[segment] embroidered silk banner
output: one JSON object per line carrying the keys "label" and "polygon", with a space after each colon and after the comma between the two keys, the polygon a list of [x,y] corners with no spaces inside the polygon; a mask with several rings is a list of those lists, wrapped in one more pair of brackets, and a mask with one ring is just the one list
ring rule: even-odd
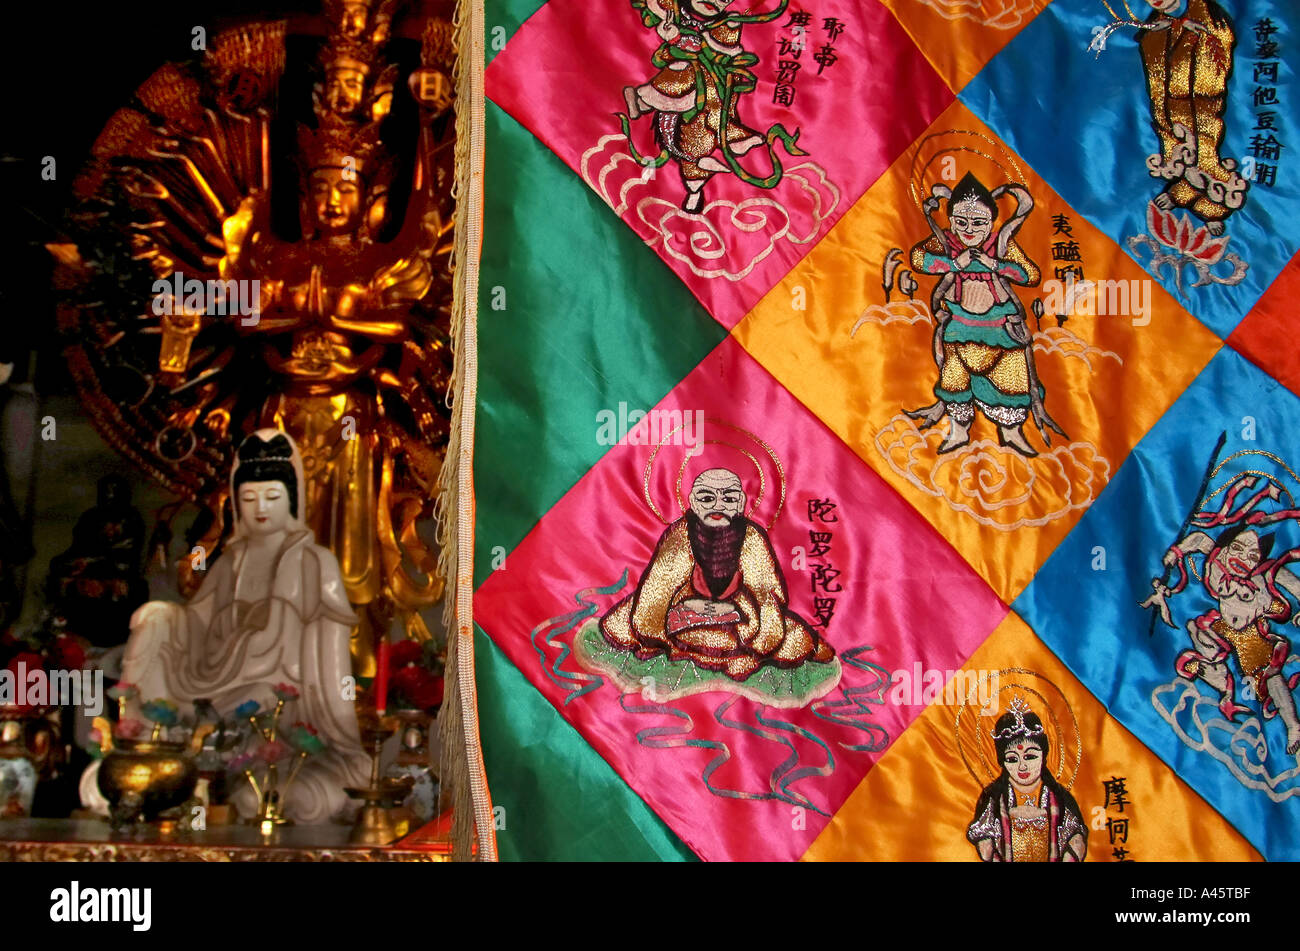
{"label": "embroidered silk banner", "polygon": [[1300,372],[1289,337],[1290,304],[1300,287],[1300,172],[1295,12],[1276,0],[981,0],[736,0],[505,0],[488,13],[486,236],[482,260],[476,619],[480,627],[480,715],[504,858],[854,859],[1028,861],[1300,859],[1300,665],[1289,634],[1300,621]]}

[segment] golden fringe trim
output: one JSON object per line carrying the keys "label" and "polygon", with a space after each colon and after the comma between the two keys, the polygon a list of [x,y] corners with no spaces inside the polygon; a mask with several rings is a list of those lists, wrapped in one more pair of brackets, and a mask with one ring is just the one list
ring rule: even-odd
{"label": "golden fringe trim", "polygon": [[454,72],[456,121],[455,178],[453,185],[455,241],[451,265],[455,279],[451,327],[455,366],[449,398],[452,402],[450,438],[439,479],[439,494],[435,506],[440,547],[439,570],[451,583],[444,607],[448,633],[446,692],[440,720],[440,779],[453,811],[452,828],[453,860],[496,861],[497,855],[493,810],[482,758],[475,687],[473,601],[474,523],[473,454],[477,373],[477,293],[483,207],[482,198],[484,158],[484,0],[459,0],[454,16],[456,56]]}

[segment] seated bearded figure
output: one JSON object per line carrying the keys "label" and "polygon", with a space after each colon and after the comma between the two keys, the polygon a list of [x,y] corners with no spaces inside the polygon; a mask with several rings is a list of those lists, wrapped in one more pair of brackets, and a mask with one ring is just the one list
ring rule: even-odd
{"label": "seated bearded figure", "polygon": [[671,660],[689,660],[703,669],[719,671],[741,682],[766,665],[789,669],[810,661],[828,663],[836,657],[833,648],[805,621],[789,608],[785,583],[766,531],[745,516],[746,497],[740,478],[728,469],[709,469],[698,476],[692,487],[687,514],[667,527],[634,594],[615,605],[599,622],[604,641],[643,660],[664,654]]}

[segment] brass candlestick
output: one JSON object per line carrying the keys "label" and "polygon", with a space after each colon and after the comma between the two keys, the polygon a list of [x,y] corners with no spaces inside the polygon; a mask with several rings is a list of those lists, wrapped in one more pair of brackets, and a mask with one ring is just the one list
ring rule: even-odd
{"label": "brass candlestick", "polygon": [[398,721],[396,717],[379,716],[369,710],[359,718],[363,743],[368,747],[371,758],[371,772],[369,784],[364,788],[348,787],[344,789],[350,797],[362,800],[363,804],[351,832],[350,842],[375,846],[387,846],[398,837],[390,812],[408,796],[413,785],[413,777],[408,776],[384,778],[380,777],[382,748],[386,740],[397,732]]}

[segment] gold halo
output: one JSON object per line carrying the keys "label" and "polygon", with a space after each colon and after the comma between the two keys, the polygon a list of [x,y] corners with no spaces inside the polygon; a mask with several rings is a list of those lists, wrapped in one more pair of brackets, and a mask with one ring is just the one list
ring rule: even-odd
{"label": "gold halo", "polygon": [[[746,437],[763,450],[774,466],[779,495],[774,513],[765,528],[770,531],[783,510],[786,493],[786,482],[783,465],[771,446],[757,435],[734,424],[715,417],[704,417],[705,422],[726,427]],[[654,464],[660,452],[674,435],[685,427],[683,423],[662,435],[659,442],[650,453],[643,471],[643,496],[651,512],[665,525],[671,524],[672,520],[666,517],[652,498],[650,487]],[[722,445],[740,452],[748,458],[755,467],[759,475],[760,488],[757,496],[749,506],[748,516],[755,513],[767,490],[767,479],[756,455],[732,443],[714,439],[705,439],[702,444]],[[676,498],[684,513],[687,507],[681,491],[685,469],[691,457],[686,456],[679,467],[675,484]]]}
{"label": "gold halo", "polygon": [[[1016,697],[1022,698],[1043,722],[1055,764],[1044,764],[1064,789],[1070,789],[1078,774],[1082,753],[1078,724],[1073,711],[1063,692],[1048,678],[1024,668],[1009,668],[985,674],[960,702],[954,720],[954,738],[963,762],[975,782],[983,788],[993,782],[1002,771],[996,760],[996,749],[992,734],[992,718],[974,712],[962,720],[968,706],[973,704],[980,685],[997,676],[998,690],[997,710],[1005,710]],[[1002,703],[1002,694],[1012,694],[1006,703]],[[982,769],[984,779],[976,772],[976,764]],[[1008,681],[1008,675],[1017,678]]]}
{"label": "gold halo", "polygon": [[[1215,478],[1232,460],[1247,456],[1262,456],[1274,462],[1285,470],[1299,487],[1300,477],[1286,462],[1276,455],[1265,450],[1253,449],[1245,449],[1232,454],[1221,461],[1211,473],[1211,479]],[[1277,475],[1256,469],[1244,469],[1235,473],[1219,487],[1205,497],[1205,502],[1209,502],[1221,494],[1235,481],[1243,475],[1256,475],[1274,483],[1294,501],[1296,495],[1282,484]]]}
{"label": "gold halo", "polygon": [[[766,490],[766,478],[758,461],[752,453],[733,443],[711,439],[704,440],[704,444],[722,445],[736,450],[746,457],[754,467],[759,481],[759,492],[750,507],[750,511],[756,511],[761,504]],[[685,471],[691,456],[684,456],[679,467],[675,488],[678,502],[684,512],[689,504],[682,494],[682,487]]]}
{"label": "gold halo", "polygon": [[[913,155],[909,180],[909,187],[914,203],[922,211],[923,201],[919,190],[923,177],[935,160],[944,155],[951,153],[964,152],[974,154],[988,160],[1000,170],[1008,182],[1027,185],[1022,171],[1012,154],[992,138],[974,130],[949,129],[928,134],[919,141]],[[973,145],[965,144],[955,144],[939,148],[918,171],[917,165],[926,144],[929,140],[948,135],[973,137],[987,143],[994,149],[1001,152],[1007,164],[1005,165],[992,155]],[[1013,178],[1008,170],[1007,165],[1016,173]]]}

